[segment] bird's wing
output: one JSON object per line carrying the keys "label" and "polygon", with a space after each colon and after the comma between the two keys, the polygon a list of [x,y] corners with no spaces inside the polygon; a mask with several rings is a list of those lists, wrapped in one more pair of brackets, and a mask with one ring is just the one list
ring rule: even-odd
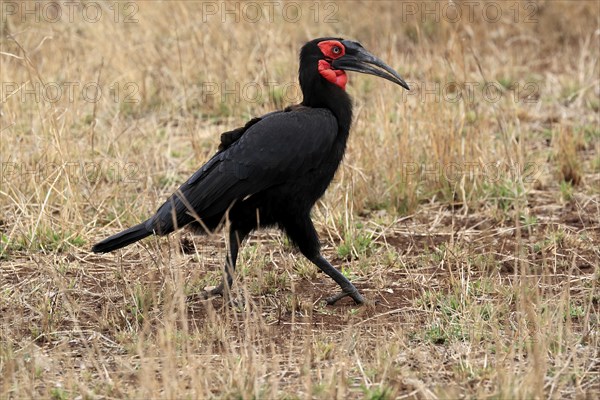
{"label": "bird's wing", "polygon": [[164,234],[173,230],[175,219],[177,227],[181,227],[198,217],[204,219],[222,213],[236,201],[269,188],[300,177],[319,165],[329,153],[338,131],[337,120],[328,109],[297,108],[286,112],[275,113],[252,123],[247,129],[238,133],[234,141],[221,150],[183,184],[159,209],[156,214],[149,222],[153,229]]}
{"label": "bird's wing", "polygon": [[270,113],[266,114],[261,117],[254,118],[249,121],[242,127],[226,132],[222,133],[220,138],[221,142],[218,148],[219,152],[223,151],[238,140],[239,140],[244,133],[252,126],[258,122],[272,116],[289,110],[289,108],[284,111],[274,111]]}

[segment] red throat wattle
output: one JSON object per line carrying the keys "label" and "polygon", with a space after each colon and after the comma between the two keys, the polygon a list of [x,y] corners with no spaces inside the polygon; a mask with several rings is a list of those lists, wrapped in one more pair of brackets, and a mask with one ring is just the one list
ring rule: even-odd
{"label": "red throat wattle", "polygon": [[331,64],[324,60],[319,60],[318,69],[320,75],[330,82],[333,83],[339,87],[344,90],[348,79],[345,71],[341,70],[336,70],[332,68]]}

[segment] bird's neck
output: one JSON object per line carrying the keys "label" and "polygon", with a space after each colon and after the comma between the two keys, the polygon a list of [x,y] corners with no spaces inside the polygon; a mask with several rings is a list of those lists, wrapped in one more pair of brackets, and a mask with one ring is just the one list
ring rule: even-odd
{"label": "bird's neck", "polygon": [[317,88],[309,88],[313,90],[303,90],[303,100],[301,104],[308,107],[317,108],[325,108],[330,110],[334,115],[338,122],[339,132],[347,137],[352,123],[352,102],[350,96],[342,89],[329,83]]}

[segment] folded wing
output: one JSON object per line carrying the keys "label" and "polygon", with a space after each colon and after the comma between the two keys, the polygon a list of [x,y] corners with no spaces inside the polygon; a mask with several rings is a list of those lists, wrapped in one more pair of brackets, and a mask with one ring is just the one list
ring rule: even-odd
{"label": "folded wing", "polygon": [[230,132],[225,146],[202,167],[195,173],[160,207],[155,216],[147,221],[147,228],[161,234],[166,234],[191,222],[197,218],[206,219],[223,214],[234,202],[272,187],[293,180],[304,175],[324,161],[331,148],[338,131],[337,120],[328,109],[299,108],[284,112],[272,113],[258,120],[253,120],[243,128]]}

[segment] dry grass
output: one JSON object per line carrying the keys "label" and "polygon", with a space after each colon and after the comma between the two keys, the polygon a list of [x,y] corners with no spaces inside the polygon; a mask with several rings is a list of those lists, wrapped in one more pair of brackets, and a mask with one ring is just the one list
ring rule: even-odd
{"label": "dry grass", "polygon": [[[57,22],[49,3],[2,2],[0,49],[0,162],[0,272],[0,397],[5,398],[444,398],[597,398],[600,394],[599,316],[600,244],[599,26],[597,1],[540,1],[533,3],[475,2],[472,22],[464,8],[460,23],[426,14],[424,8],[446,10],[447,2],[334,2],[302,5],[298,21],[282,18],[283,2],[256,24],[249,3],[152,2],[122,3],[115,21],[113,3],[102,3],[103,16],[95,24],[84,19],[78,7]],[[348,300],[329,308],[319,301],[336,287],[297,254],[277,231],[255,234],[243,249],[235,292],[246,307],[225,307],[221,299],[202,301],[194,295],[219,281],[225,248],[223,237],[191,238],[184,232],[165,239],[149,239],[108,256],[90,254],[90,244],[148,216],[172,190],[216,150],[219,133],[298,99],[295,89],[298,49],[306,39],[332,34],[357,39],[399,71],[414,87],[409,95],[386,81],[351,73],[349,89],[355,100],[356,118],[344,166],[313,214],[327,254],[374,304],[356,309]],[[481,11],[490,4],[503,7],[500,22],[485,21]],[[240,19],[221,13],[225,7],[240,7]],[[103,91],[99,101],[91,102],[96,85]],[[134,10],[138,22],[124,22]]]}

